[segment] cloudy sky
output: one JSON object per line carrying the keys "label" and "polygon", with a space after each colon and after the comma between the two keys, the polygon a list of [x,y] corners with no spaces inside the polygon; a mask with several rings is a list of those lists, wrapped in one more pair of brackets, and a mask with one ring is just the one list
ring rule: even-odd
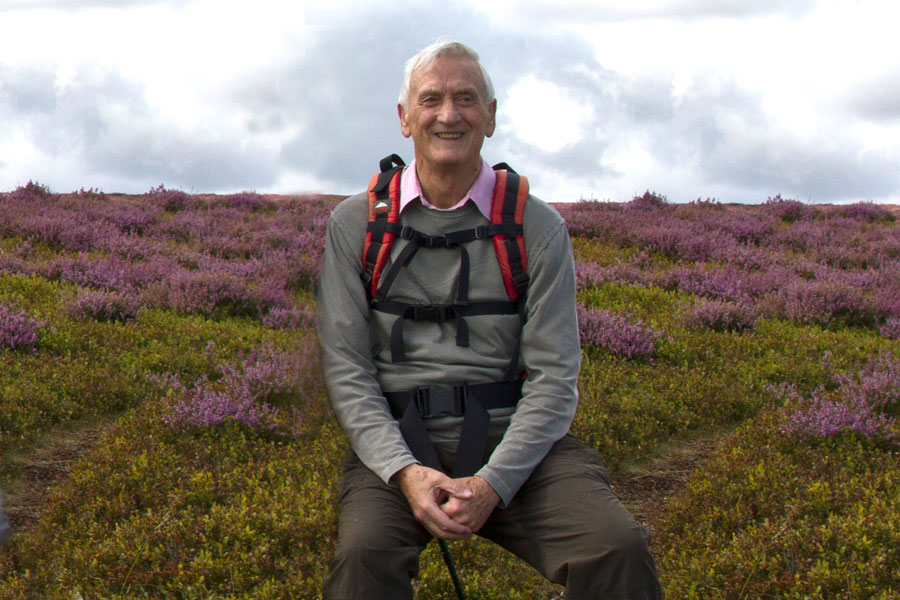
{"label": "cloudy sky", "polygon": [[482,152],[489,162],[505,161],[530,178],[534,193],[554,203],[589,198],[619,202],[650,188],[678,203],[712,196],[724,202],[759,203],[776,194],[818,203],[870,201],[900,203],[900,46],[895,31],[900,19],[900,1],[878,0],[445,0],[441,2],[322,0],[0,0],[0,192],[35,180],[60,193],[91,187],[108,192],[142,193],[160,184],[190,192],[351,193],[361,190],[382,156],[395,152],[411,160],[413,147],[400,133],[395,104],[405,59],[440,36],[451,36],[476,48],[494,80],[498,99],[498,128]]}

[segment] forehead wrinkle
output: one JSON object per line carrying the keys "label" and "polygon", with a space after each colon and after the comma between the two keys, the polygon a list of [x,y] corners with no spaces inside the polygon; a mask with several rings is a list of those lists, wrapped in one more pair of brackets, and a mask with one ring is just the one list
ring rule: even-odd
{"label": "forehead wrinkle", "polygon": [[[462,76],[456,75],[448,80],[432,73],[436,63],[445,57],[439,57],[428,66],[418,68],[411,74],[410,81],[411,91],[415,91],[415,97],[420,97],[425,94],[443,94],[446,89],[450,88],[450,93],[455,94],[469,93],[474,95],[483,103],[487,103],[486,92],[486,87],[477,63],[462,59],[466,73]],[[446,57],[450,60],[459,60],[452,57]]]}

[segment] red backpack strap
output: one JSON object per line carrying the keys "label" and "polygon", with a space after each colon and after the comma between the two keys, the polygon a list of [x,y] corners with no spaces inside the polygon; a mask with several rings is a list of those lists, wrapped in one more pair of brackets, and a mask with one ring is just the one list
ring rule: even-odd
{"label": "red backpack strap", "polygon": [[396,224],[399,219],[400,197],[400,181],[405,164],[399,156],[395,154],[380,160],[381,173],[372,176],[370,181],[368,195],[368,225],[362,255],[362,277],[368,298],[374,297],[377,291],[380,277],[395,237],[394,229],[388,224]]}
{"label": "red backpack strap", "polygon": [[526,257],[522,226],[525,203],[529,193],[528,178],[519,175],[503,162],[494,167],[497,177],[492,205],[491,218],[492,225],[500,225],[500,233],[494,235],[493,239],[503,278],[506,291],[511,301],[524,298],[529,279],[526,270]]}

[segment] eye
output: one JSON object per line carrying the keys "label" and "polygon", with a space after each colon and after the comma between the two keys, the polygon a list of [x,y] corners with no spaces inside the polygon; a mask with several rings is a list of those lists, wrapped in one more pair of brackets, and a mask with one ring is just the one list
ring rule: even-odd
{"label": "eye", "polygon": [[428,95],[421,97],[419,102],[421,106],[429,107],[437,106],[440,102],[440,98],[435,95]]}
{"label": "eye", "polygon": [[475,102],[475,96],[468,94],[463,94],[457,97],[457,103],[462,106],[472,106]]}

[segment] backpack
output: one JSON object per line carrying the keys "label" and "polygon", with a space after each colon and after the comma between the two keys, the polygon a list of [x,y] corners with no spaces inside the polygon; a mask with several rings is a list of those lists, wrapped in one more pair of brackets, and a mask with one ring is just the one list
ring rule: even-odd
{"label": "backpack", "polygon": [[[497,176],[491,211],[491,224],[438,236],[427,235],[399,223],[400,181],[405,162],[395,154],[380,160],[381,172],[372,177],[368,191],[369,209],[367,230],[362,256],[362,279],[372,309],[395,314],[398,318],[392,331],[391,349],[393,363],[406,360],[402,342],[402,320],[457,321],[457,345],[468,346],[468,330],[463,317],[490,314],[518,314],[524,318],[524,301],[529,279],[527,274],[522,222],[525,204],[529,191],[528,180],[503,163],[493,166]],[[460,248],[461,258],[460,280],[454,303],[448,305],[416,306],[387,300],[388,291],[402,268],[410,262],[417,251],[423,246],[427,248]],[[484,238],[492,238],[509,301],[468,302],[468,254],[465,249],[465,243]],[[397,237],[410,241],[385,274],[384,269],[393,243]]]}
{"label": "backpack", "polygon": [[[444,322],[455,321],[457,346],[469,346],[469,337],[465,317],[490,314],[519,316],[520,325],[525,323],[525,299],[529,278],[526,272],[526,258],[522,224],[525,205],[529,190],[528,181],[503,162],[494,166],[497,177],[492,203],[490,224],[440,235],[429,235],[400,224],[400,183],[405,162],[394,153],[380,161],[380,172],[371,178],[368,194],[368,222],[362,257],[361,277],[372,310],[390,313],[397,316],[391,331],[391,361],[398,362],[406,361],[402,329],[404,320]],[[421,419],[445,415],[464,416],[463,431],[455,472],[459,475],[473,474],[483,463],[488,419],[487,409],[515,406],[521,396],[522,374],[518,372],[519,350],[517,345],[501,382],[440,387],[431,386],[408,391],[386,393],[393,414],[400,422],[401,430],[414,455],[427,466],[440,469]],[[444,305],[414,305],[388,299],[388,293],[396,277],[421,248],[460,248],[460,276],[454,301]],[[469,301],[469,258],[464,244],[492,237],[507,296],[505,300]],[[385,274],[384,269],[393,243],[398,237],[409,241]]]}

